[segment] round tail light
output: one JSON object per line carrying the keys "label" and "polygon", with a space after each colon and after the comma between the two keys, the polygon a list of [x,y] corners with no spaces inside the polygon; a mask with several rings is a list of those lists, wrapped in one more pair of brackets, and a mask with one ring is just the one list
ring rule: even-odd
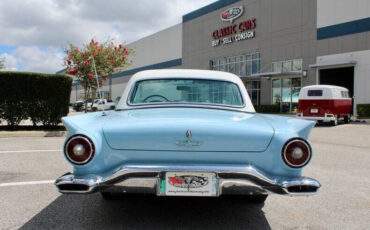
{"label": "round tail light", "polygon": [[87,164],[93,157],[95,152],[95,148],[93,143],[90,138],[84,135],[75,135],[71,137],[70,137],[66,143],[64,149],[65,154],[68,160],[74,164],[79,165]]}
{"label": "round tail light", "polygon": [[311,157],[311,149],[308,143],[304,140],[300,138],[295,138],[288,141],[287,141],[282,150],[282,157],[285,163],[286,164],[290,167],[295,168],[299,168],[305,166],[309,161]]}

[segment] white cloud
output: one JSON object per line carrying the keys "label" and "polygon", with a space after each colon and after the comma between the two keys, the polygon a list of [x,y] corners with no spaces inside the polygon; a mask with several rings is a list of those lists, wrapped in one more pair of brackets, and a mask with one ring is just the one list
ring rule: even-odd
{"label": "white cloud", "polygon": [[22,69],[27,71],[44,72],[55,72],[63,67],[63,61],[64,53],[60,49],[50,48],[46,50],[42,50],[37,47],[19,47],[11,54],[22,64]]}
{"label": "white cloud", "polygon": [[[92,0],[86,1],[74,0],[36,0],[32,1],[16,0],[1,0],[0,5],[0,33],[7,36],[0,36],[0,44],[18,46],[20,47],[12,54],[22,66],[24,70],[35,71],[43,71],[56,72],[62,62],[58,51],[70,43],[80,45],[89,42],[92,37],[101,42],[113,37],[118,42],[131,42],[181,22],[184,14],[208,4],[216,0],[143,0],[134,1],[126,0]],[[48,51],[41,51],[37,47],[49,47]]]}

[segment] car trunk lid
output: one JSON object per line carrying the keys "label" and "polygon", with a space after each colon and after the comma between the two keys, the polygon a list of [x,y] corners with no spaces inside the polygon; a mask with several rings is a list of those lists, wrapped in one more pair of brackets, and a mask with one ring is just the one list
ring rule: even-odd
{"label": "car trunk lid", "polygon": [[152,108],[150,109],[139,109],[116,112],[106,117],[108,118],[103,127],[103,132],[107,142],[111,148],[122,150],[167,151],[218,151],[222,152],[245,151],[245,152],[252,151],[256,152],[263,151],[268,147],[274,132],[273,128],[262,118],[256,114],[215,109],[191,108]]}

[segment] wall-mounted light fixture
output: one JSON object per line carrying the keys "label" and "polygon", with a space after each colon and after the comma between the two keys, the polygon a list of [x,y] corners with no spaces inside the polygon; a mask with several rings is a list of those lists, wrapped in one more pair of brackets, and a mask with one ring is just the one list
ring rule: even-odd
{"label": "wall-mounted light fixture", "polygon": [[307,70],[303,70],[302,73],[302,77],[307,77]]}

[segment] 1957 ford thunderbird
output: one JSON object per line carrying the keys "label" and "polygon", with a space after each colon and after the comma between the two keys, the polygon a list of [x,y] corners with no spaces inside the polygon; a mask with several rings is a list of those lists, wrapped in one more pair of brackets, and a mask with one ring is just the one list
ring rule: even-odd
{"label": "1957 ford thunderbird", "polygon": [[57,188],[62,194],[85,194],[100,192],[107,200],[117,193],[151,193],[161,196],[218,196],[226,194],[244,195],[257,202],[264,202],[269,194],[293,195],[311,195],[316,193],[320,187],[320,183],[313,179],[301,176],[302,170],[312,159],[312,148],[308,140],[309,133],[314,126],[314,122],[294,118],[257,114],[252,104],[242,81],[238,76],[224,72],[196,70],[151,70],[137,73],[129,81],[115,111],[100,112],[64,117],[63,122],[69,132],[64,145],[64,153],[66,160],[73,165],[73,173],[67,173],[54,181]]}

